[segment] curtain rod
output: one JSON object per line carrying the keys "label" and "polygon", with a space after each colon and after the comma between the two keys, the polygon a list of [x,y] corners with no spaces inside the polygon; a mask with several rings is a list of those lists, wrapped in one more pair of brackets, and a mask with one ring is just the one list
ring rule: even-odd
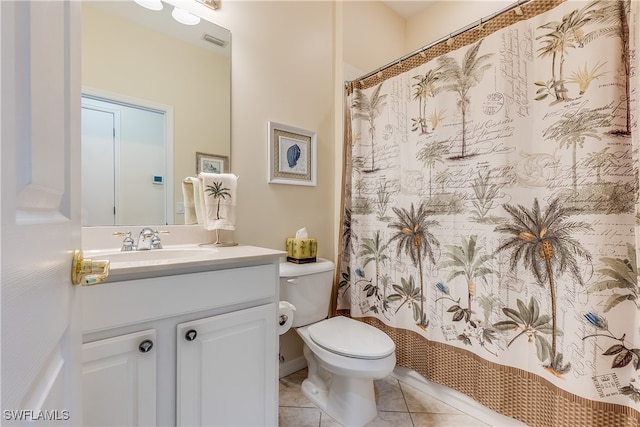
{"label": "curtain rod", "polygon": [[[353,81],[360,81],[365,80],[379,72],[398,64],[400,64],[407,59],[424,51],[440,43],[450,39],[469,30],[480,26],[497,16],[520,7],[520,6],[532,0],[517,0],[517,2],[506,7],[501,10],[480,19],[479,22],[474,21],[474,22],[459,29],[452,33],[428,44],[405,55],[400,58],[380,67],[375,70],[364,75],[354,80]],[[347,81],[344,81],[345,89],[346,89],[352,81]]]}

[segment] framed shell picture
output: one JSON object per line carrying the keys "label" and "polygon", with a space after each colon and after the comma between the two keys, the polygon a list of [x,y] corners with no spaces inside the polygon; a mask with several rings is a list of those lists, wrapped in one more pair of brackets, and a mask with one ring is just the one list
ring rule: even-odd
{"label": "framed shell picture", "polygon": [[200,152],[196,152],[196,174],[199,174],[200,172],[211,173],[227,173],[229,170],[229,160],[228,156],[222,156],[213,154],[209,154]]}
{"label": "framed shell picture", "polygon": [[269,145],[268,150],[269,172],[268,183],[315,186],[317,179],[317,148],[316,133],[302,129],[270,121],[268,121],[268,136]]}

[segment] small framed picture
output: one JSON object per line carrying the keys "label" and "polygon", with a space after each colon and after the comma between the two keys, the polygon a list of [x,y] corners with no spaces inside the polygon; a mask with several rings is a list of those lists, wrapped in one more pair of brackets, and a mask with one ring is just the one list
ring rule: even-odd
{"label": "small framed picture", "polygon": [[227,173],[229,170],[229,165],[228,156],[223,156],[198,152],[196,152],[196,174],[199,174],[200,172],[211,173]]}
{"label": "small framed picture", "polygon": [[269,147],[268,151],[269,169],[268,183],[315,186],[317,179],[317,158],[316,135],[317,133],[270,121],[268,125],[268,133]]}

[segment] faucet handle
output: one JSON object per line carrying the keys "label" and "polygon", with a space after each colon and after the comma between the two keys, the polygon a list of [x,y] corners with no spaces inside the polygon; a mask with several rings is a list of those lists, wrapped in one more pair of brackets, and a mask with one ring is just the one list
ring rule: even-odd
{"label": "faucet handle", "polygon": [[119,237],[123,237],[124,236],[122,243],[121,251],[132,251],[136,250],[136,246],[134,241],[132,237],[131,231],[126,231],[128,232],[115,232],[114,231],[113,236]]}
{"label": "faucet handle", "polygon": [[163,231],[156,231],[158,230],[154,231],[153,236],[151,240],[151,249],[162,249],[162,243],[159,234],[171,234],[169,233],[171,232],[162,230]]}

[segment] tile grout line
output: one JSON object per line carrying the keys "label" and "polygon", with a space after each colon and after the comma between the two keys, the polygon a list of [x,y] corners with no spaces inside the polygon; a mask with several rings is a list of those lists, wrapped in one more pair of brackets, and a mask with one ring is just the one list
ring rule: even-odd
{"label": "tile grout line", "polygon": [[408,412],[411,421],[412,427],[415,427],[415,424],[405,395],[404,390],[402,387],[401,381],[398,379],[396,379],[397,383],[398,383],[398,387],[403,398],[403,400],[407,409],[407,414]]}

